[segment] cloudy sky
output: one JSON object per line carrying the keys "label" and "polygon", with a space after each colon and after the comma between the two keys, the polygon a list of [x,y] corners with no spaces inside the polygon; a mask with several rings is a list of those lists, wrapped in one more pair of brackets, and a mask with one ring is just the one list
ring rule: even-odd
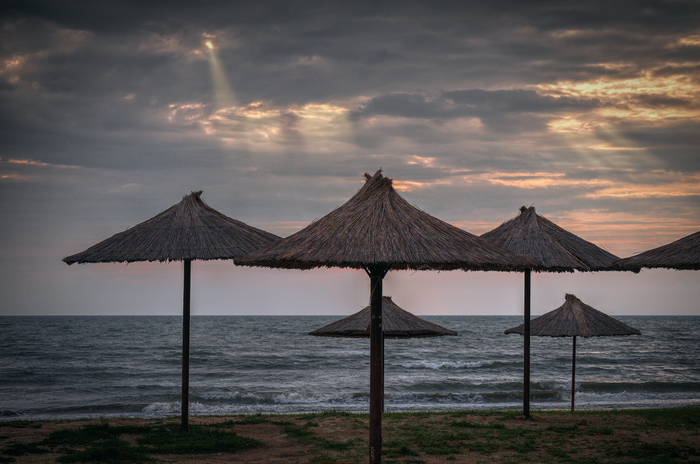
{"label": "cloudy sky", "polygon": [[[60,259],[151,217],[198,189],[209,206],[249,224],[286,236],[343,203],[362,186],[363,175],[381,168],[409,203],[478,235],[517,215],[520,205],[535,206],[538,213],[623,258],[700,230],[700,8],[698,0],[589,2],[555,1],[426,2],[281,0],[203,2],[51,1],[3,2],[0,24],[0,314],[180,314],[182,263],[66,266]],[[350,314],[368,303],[368,280],[361,270],[283,271],[234,267],[229,261],[193,263],[193,314]],[[647,271],[641,273],[539,274],[533,277],[534,315],[559,307],[567,292],[610,314],[700,314],[698,272]],[[521,314],[522,274],[447,272],[390,273],[384,289],[399,305],[417,314]]]}

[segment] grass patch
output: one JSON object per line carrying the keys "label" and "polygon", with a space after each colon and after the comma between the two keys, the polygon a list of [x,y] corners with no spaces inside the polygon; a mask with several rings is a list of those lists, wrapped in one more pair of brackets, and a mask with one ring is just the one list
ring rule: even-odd
{"label": "grass patch", "polygon": [[646,423],[647,427],[662,428],[670,430],[675,430],[679,429],[700,431],[700,415],[697,407],[685,407],[683,408],[636,410],[628,411],[630,415],[646,419]]}
{"label": "grass patch", "polygon": [[125,434],[140,434],[145,433],[153,427],[149,426],[110,426],[108,422],[98,424],[89,424],[77,429],[71,429],[61,430],[53,432],[39,444],[46,447],[68,446],[80,446],[96,442],[96,441],[113,439]]}
{"label": "grass patch", "polygon": [[[319,459],[331,459],[328,461],[309,461],[312,462],[335,462],[338,458],[327,453],[328,451],[332,452],[341,453],[351,451],[359,445],[362,440],[354,439],[350,439],[342,441],[317,437],[312,429],[321,427],[320,423],[308,420],[301,426],[288,423],[284,425],[284,432],[290,437],[296,439],[299,443],[312,446],[318,450],[322,450]],[[349,427],[352,427],[354,418],[349,417],[346,422]],[[308,419],[309,415],[305,415],[302,419]]]}
{"label": "grass patch", "polygon": [[[510,464],[530,462],[573,464],[590,464],[607,461],[631,464],[700,462],[700,407],[674,409],[601,411],[535,411],[530,421],[511,411],[463,411],[440,413],[390,413],[383,416],[383,454],[386,462],[405,464],[429,461],[483,461]],[[313,463],[352,464],[367,462],[367,414],[327,413],[283,415],[245,415],[223,418],[217,423],[191,423],[188,433],[180,433],[178,423],[171,419],[150,421],[112,420],[99,423],[57,421],[63,427],[74,427],[49,433],[54,428],[50,422],[44,420],[44,429],[26,430],[34,426],[26,420],[15,429],[2,429],[8,439],[0,440],[0,464],[32,459],[36,453],[50,453],[43,456],[49,462],[71,463],[75,462],[141,464],[172,462],[192,463],[202,459],[203,454],[222,454],[221,461],[236,462],[234,454],[249,447],[263,446],[261,442],[238,436],[243,431],[256,429],[255,424],[264,424],[276,435],[287,434],[282,447],[291,440],[296,442],[290,452],[290,463],[296,459]],[[298,443],[305,445],[300,455]]]}
{"label": "grass patch", "polygon": [[321,454],[311,458],[308,463],[319,464],[334,464],[338,463],[338,458],[327,454]]}
{"label": "grass patch", "polygon": [[245,416],[239,419],[235,420],[230,420],[214,424],[212,425],[218,428],[228,428],[240,425],[262,424],[271,422],[271,418],[268,416],[260,414],[254,414],[256,415]]}
{"label": "grass patch", "polygon": [[668,462],[674,462],[678,460],[686,460],[692,456],[700,456],[700,452],[696,449],[692,447],[684,445],[675,445],[668,443],[658,444],[660,443],[642,443],[637,446],[627,449],[620,449],[612,450],[610,455],[616,457],[622,457],[633,458],[640,462],[657,462],[661,463]]}
{"label": "grass patch", "polygon": [[403,456],[407,449],[417,453],[422,453],[439,456],[444,456],[459,453],[463,445],[464,436],[453,433],[449,431],[437,430],[431,427],[407,425],[403,427],[399,427],[395,438],[383,441],[383,450],[390,456]]}
{"label": "grass patch", "polygon": [[352,439],[344,441],[340,441],[324,439],[316,439],[316,445],[324,449],[329,450],[341,452],[346,451],[352,448],[357,444],[357,440]]}
{"label": "grass patch", "polygon": [[4,427],[19,428],[41,428],[43,423],[31,421],[25,421],[19,420],[21,421],[4,421],[0,422],[0,428]]}
{"label": "grass patch", "polygon": [[312,434],[308,427],[299,427],[295,425],[284,425],[284,432],[289,436],[297,439],[302,442],[308,443],[310,441]]}
{"label": "grass patch", "polygon": [[464,421],[452,421],[450,425],[453,427],[458,428],[460,428],[481,429],[485,427],[484,425],[467,420],[462,420]]}
{"label": "grass patch", "polygon": [[[26,444],[16,443],[2,450],[2,455],[17,456],[35,453],[59,452],[58,463],[102,463],[106,464],[129,463],[144,463],[153,462],[149,455],[156,454],[190,455],[197,454],[232,453],[263,446],[261,441],[220,430],[215,427],[207,427],[195,425],[190,426],[188,432],[181,432],[177,429],[157,424],[138,426],[131,425],[111,426],[109,423],[89,424],[79,428],[55,431],[39,442]],[[122,438],[130,436],[135,444],[130,443]]]}
{"label": "grass patch", "polygon": [[278,420],[272,421],[271,419],[270,423],[274,425],[278,425],[285,426],[290,425],[294,425],[296,424],[292,421]]}
{"label": "grass patch", "polygon": [[83,450],[72,450],[57,459],[57,462],[64,463],[103,463],[108,464],[153,462],[152,460],[139,449],[131,446],[126,442],[122,440],[113,438],[106,440],[102,440],[89,446]]}
{"label": "grass patch", "polygon": [[41,454],[49,452],[45,449],[41,448],[35,443],[29,443],[27,444],[14,442],[16,443],[11,443],[9,447],[3,450],[3,454],[10,456],[22,456],[28,454]]}
{"label": "grass patch", "polygon": [[560,447],[545,447],[544,449],[546,453],[553,457],[560,458],[568,458],[569,454]]}
{"label": "grass patch", "polygon": [[536,449],[535,439],[524,439],[526,440],[510,442],[504,445],[504,448],[509,449],[521,454],[528,453]]}
{"label": "grass patch", "polygon": [[579,425],[568,426],[564,426],[548,425],[544,430],[548,432],[552,432],[557,434],[574,435],[579,431]]}
{"label": "grass patch", "polygon": [[150,453],[167,454],[197,454],[232,453],[263,446],[260,441],[219,430],[197,425],[190,425],[188,432],[170,431],[164,428],[158,428],[154,430],[150,430],[137,439],[137,443]]}

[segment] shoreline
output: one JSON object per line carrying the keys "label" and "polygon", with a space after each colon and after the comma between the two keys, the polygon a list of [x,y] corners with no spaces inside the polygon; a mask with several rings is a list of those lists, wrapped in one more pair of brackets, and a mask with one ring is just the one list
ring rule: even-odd
{"label": "shoreline", "polygon": [[[169,420],[181,417],[178,413],[148,416],[141,413],[114,413],[61,414],[55,415],[48,414],[44,415],[24,416],[20,414],[0,415],[0,424],[15,421],[42,422],[63,421],[136,419],[145,420]],[[271,411],[265,411],[210,413],[192,413],[193,407],[191,403],[189,417],[205,418],[210,417],[231,417],[261,415],[280,416],[292,416],[308,414],[324,414],[328,413],[351,414],[367,414],[367,409],[315,409],[277,412]],[[506,407],[489,407],[485,405],[479,408],[459,407],[440,409],[385,409],[384,414],[446,414],[467,411],[471,411],[477,414],[491,412],[516,413],[522,410],[521,403]],[[576,412],[609,412],[633,410],[680,409],[690,407],[700,407],[700,399],[679,402],[666,406],[627,405],[586,407],[585,403],[576,406]],[[569,412],[570,408],[567,402],[559,407],[548,407],[540,408],[531,406],[531,413],[558,412]],[[180,411],[180,407],[178,402],[176,410]]]}
{"label": "shoreline", "polygon": [[[614,462],[700,462],[700,405],[677,408],[641,408],[617,410],[533,410],[528,420],[518,411],[491,411],[469,410],[442,412],[389,412],[384,414],[383,456],[387,462],[415,463],[462,462],[468,463],[505,462],[564,462],[569,463]],[[367,461],[367,413],[317,412],[301,414],[247,414],[216,416],[190,416],[190,430],[184,435],[179,430],[179,417],[151,419],[123,418],[0,421],[0,462],[34,463],[75,462],[121,462],[96,458],[98,451],[108,443],[115,447],[110,453],[141,453],[143,461],[185,463],[262,462],[357,463]],[[194,440],[202,434],[211,434],[206,446]],[[186,443],[180,447],[163,445],[169,440]]]}

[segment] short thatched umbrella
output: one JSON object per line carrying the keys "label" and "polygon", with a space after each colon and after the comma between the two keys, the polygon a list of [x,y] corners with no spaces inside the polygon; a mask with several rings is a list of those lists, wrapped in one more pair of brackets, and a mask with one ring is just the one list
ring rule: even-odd
{"label": "short thatched umbrella", "polygon": [[62,260],[68,264],[79,263],[102,263],[151,261],[184,261],[183,330],[182,385],[182,430],[186,432],[188,423],[190,300],[191,260],[209,260],[230,259],[255,250],[281,238],[275,235],[253,227],[224,215],[208,206],[200,197],[202,192],[198,191],[184,197],[182,201],[152,218],[96,244],[84,251],[67,257]]}
{"label": "short thatched umbrella", "polygon": [[[520,210],[520,215],[480,236],[514,252],[540,260],[544,264],[532,270],[544,272],[562,272],[607,270],[618,257],[569,232],[536,213],[535,208],[522,206]],[[530,308],[531,271],[529,268],[525,271],[524,296],[524,362],[523,407],[525,417],[529,416],[530,406]]]}
{"label": "short thatched umbrella", "polygon": [[[395,339],[416,338],[435,337],[448,335],[457,337],[458,333],[418,317],[396,305],[389,296],[382,296],[382,324],[383,338]],[[360,311],[352,315],[313,331],[309,335],[334,337],[357,338],[370,338],[371,307],[367,306]]]}
{"label": "short thatched umbrella", "polygon": [[522,270],[539,265],[537,261],[515,254],[465,231],[442,221],[409,204],[394,190],[391,179],[382,176],[381,169],[372,176],[365,174],[367,180],[363,187],[346,203],[292,235],[246,256],[234,260],[239,265],[294,269],[308,269],[320,267],[334,267],[364,269],[370,278],[370,308],[371,315],[370,338],[370,462],[381,462],[381,426],[383,355],[382,310],[382,282],[388,270],[451,270],[455,269],[511,271]]}
{"label": "short thatched umbrella", "polygon": [[700,270],[700,231],[670,243],[615,262],[613,268],[617,270],[626,270],[638,272],[643,268],[661,268],[683,270]]}
{"label": "short thatched umbrella", "polygon": [[[576,344],[576,337],[580,336],[585,338],[597,336],[608,336],[641,335],[640,331],[625,324],[585,304],[572,294],[566,294],[564,304],[558,308],[543,315],[533,320],[530,325],[530,334],[534,336],[567,337],[573,337],[571,410],[574,411]],[[524,323],[519,326],[506,330],[505,334],[515,333],[523,335],[525,331]]]}
{"label": "short thatched umbrella", "polygon": [[[457,336],[458,333],[420,318],[396,305],[389,296],[382,296],[382,330],[384,339],[397,339],[422,338],[444,336]],[[367,306],[358,312],[352,315],[313,331],[308,335],[332,337],[355,338],[370,338],[371,314],[371,306]],[[382,390],[382,401],[385,395]]]}

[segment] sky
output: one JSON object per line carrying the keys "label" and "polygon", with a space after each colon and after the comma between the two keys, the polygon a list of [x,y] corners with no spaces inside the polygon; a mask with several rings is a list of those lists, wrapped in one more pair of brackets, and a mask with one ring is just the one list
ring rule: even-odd
{"label": "sky", "polygon": [[[364,184],[364,173],[381,169],[405,199],[430,214],[479,236],[518,214],[520,206],[534,206],[540,215],[623,258],[700,231],[700,4],[697,0],[635,1],[315,1],[39,1],[2,2],[0,18],[0,315],[178,315],[182,304],[182,263],[64,265],[60,260],[155,215],[199,189],[208,205],[233,218],[286,237],[347,201]],[[349,315],[369,303],[369,282],[363,271],[328,269],[298,271],[245,268],[222,262],[193,262],[192,315]],[[696,271],[645,270],[640,273],[533,274],[533,314],[542,314],[563,304],[565,293],[575,293],[583,302],[611,315],[663,314],[700,315],[700,274]],[[418,315],[522,315],[523,275],[518,273],[446,272],[389,272],[383,289],[403,308]]]}

